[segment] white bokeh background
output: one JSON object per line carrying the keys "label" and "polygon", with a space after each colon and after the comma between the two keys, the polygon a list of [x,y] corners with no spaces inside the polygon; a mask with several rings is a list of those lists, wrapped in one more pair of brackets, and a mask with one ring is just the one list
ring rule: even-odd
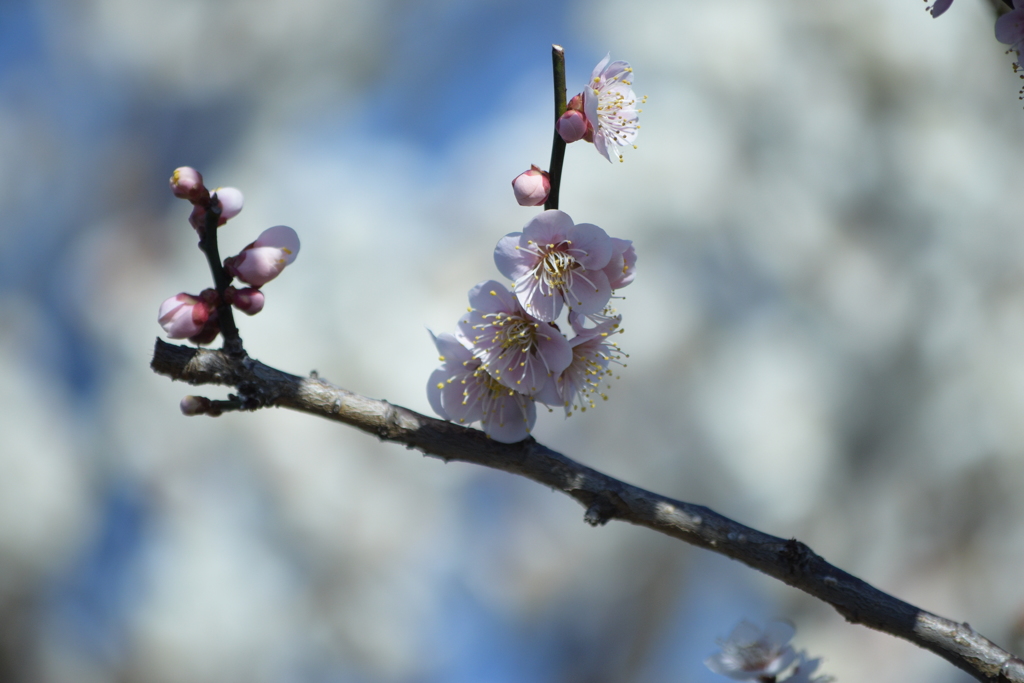
{"label": "white bokeh background", "polygon": [[498,276],[490,256],[497,240],[533,215],[513,202],[508,182],[531,163],[546,164],[550,141],[549,45],[566,44],[572,90],[607,51],[634,64],[636,91],[647,95],[638,150],[612,166],[581,142],[568,148],[561,207],[637,245],[639,275],[621,303],[629,363],[602,406],[570,419],[543,414],[534,433],[540,441],[626,481],[702,505],[779,536],[798,537],[835,564],[906,601],[971,625],[1003,646],[1021,651],[1024,616],[1024,392],[1024,207],[1017,188],[1024,121],[1010,59],[992,38],[992,9],[980,0],[960,0],[937,21],[915,0],[832,3],[792,0],[587,2],[397,1],[10,0],[0,6],[0,355],[0,679],[13,681],[296,682],[716,681],[701,662],[740,619],[790,618],[804,647],[841,681],[967,680],[947,663],[904,642],[847,623],[830,608],[731,561],[619,523],[592,530],[570,499],[506,474],[434,461],[343,427],[281,410],[189,420],[176,407],[189,389],[148,370],[160,300],[210,281],[183,203],[170,197],[165,180],[179,164],[198,166],[211,185],[235,185],[246,193],[246,209],[222,231],[222,253],[234,253],[271,224],[294,226],[304,245],[296,263],[266,289],[267,308],[239,324],[250,355],[292,373],[312,371],[346,388],[429,413],[424,384],[438,361],[425,329],[451,330],[473,283]]}

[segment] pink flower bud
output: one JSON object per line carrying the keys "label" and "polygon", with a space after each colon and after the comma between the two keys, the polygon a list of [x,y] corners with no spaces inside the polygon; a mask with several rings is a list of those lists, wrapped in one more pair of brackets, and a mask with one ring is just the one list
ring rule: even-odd
{"label": "pink flower bud", "polygon": [[209,196],[203,182],[201,174],[193,168],[187,166],[176,169],[173,173],[170,179],[170,186],[174,195],[179,198],[187,199],[193,203],[200,202],[204,202]]}
{"label": "pink flower bud", "polygon": [[533,164],[531,169],[519,175],[512,181],[512,185],[516,200],[520,206],[537,206],[542,205],[546,202],[551,189],[549,174]]}
{"label": "pink flower bud", "polygon": [[181,293],[164,301],[159,308],[158,321],[170,338],[175,339],[189,338],[201,333],[210,316],[211,309],[207,303],[199,298],[185,293]]}
{"label": "pink flower bud", "polygon": [[582,112],[575,110],[567,110],[556,122],[556,129],[561,138],[567,143],[571,143],[584,138],[589,124],[585,116]]}
{"label": "pink flower bud", "polygon": [[238,215],[242,209],[244,198],[242,192],[236,188],[230,187],[221,187],[214,191],[221,205],[221,215],[219,224],[222,225],[232,218]]}
{"label": "pink flower bud", "polygon": [[183,398],[180,403],[180,409],[182,413],[187,416],[192,416],[206,413],[210,408],[212,403],[209,398],[189,395]]}
{"label": "pink flower bud", "polygon": [[238,255],[225,260],[225,267],[233,276],[254,287],[258,288],[278,276],[285,267],[294,261],[299,250],[299,239],[294,230],[286,226],[275,226],[264,231],[257,240],[249,245]]}
{"label": "pink flower bud", "polygon": [[249,315],[254,315],[263,309],[265,301],[265,295],[258,289],[250,287],[248,288],[238,289],[229,286],[225,292],[227,300],[239,310]]}

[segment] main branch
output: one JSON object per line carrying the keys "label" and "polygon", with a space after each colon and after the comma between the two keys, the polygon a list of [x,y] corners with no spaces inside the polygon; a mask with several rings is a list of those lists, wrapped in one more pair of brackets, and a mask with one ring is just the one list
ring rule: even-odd
{"label": "main branch", "polygon": [[194,385],[215,384],[234,387],[239,393],[227,402],[218,402],[218,412],[231,406],[252,410],[264,407],[284,407],[342,422],[389,441],[400,443],[446,461],[463,461],[517,474],[568,494],[585,506],[585,521],[595,526],[617,519],[648,528],[730,557],[830,604],[850,622],[857,623],[900,637],[935,653],[982,681],[1024,683],[1024,662],[975,632],[968,624],[955,622],[910,605],[829,564],[803,543],[771,536],[740,524],[704,507],[667,498],[621,481],[576,462],[530,439],[514,444],[497,443],[479,431],[428,417],[390,403],[357,395],[316,378],[305,378],[285,373],[250,358],[218,351],[172,345],[157,339],[152,367],[156,372]]}

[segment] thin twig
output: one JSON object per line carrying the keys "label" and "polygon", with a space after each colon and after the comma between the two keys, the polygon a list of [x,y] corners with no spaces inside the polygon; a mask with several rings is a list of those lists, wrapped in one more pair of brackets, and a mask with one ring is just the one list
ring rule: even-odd
{"label": "thin twig", "polygon": [[[550,190],[548,198],[544,206],[545,210],[558,209],[560,185],[566,146],[565,142],[553,125],[553,137],[551,158],[548,171],[550,184]],[[565,65],[564,49],[558,45],[552,45],[552,59],[555,107],[555,125],[567,108]]]}
{"label": "thin twig", "polygon": [[212,274],[219,301],[217,309],[219,327],[224,340],[224,351],[237,355],[244,353],[242,341],[233,319],[232,307],[224,293],[233,279],[224,267],[220,257],[217,237],[220,218],[222,214],[222,206],[215,192],[211,196],[209,204],[206,208],[204,229],[201,236],[199,246],[205,255]]}
{"label": "thin twig", "polygon": [[829,564],[802,542],[772,536],[743,525],[704,507],[674,500],[631,485],[573,461],[530,438],[515,444],[499,444],[479,431],[428,417],[388,402],[367,398],[334,386],[318,378],[303,378],[285,373],[250,358],[233,356],[225,352],[172,345],[157,339],[152,366],[155,372],[193,384],[216,384],[236,387],[239,399],[247,408],[284,407],[342,422],[392,442],[401,443],[441,459],[468,462],[524,476],[573,497],[585,507],[584,521],[596,526],[615,519],[644,526],[739,561],[830,604],[851,623],[857,623],[903,638],[940,656],[981,681],[1024,683],[1024,662],[974,631],[967,623],[960,623],[932,614],[900,600]]}

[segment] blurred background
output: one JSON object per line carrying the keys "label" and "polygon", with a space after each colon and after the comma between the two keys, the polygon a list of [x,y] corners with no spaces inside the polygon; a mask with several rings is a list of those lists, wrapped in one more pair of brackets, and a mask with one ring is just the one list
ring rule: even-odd
{"label": "blurred background", "polygon": [[177,165],[198,167],[210,186],[234,185],[246,193],[245,211],[221,231],[222,254],[233,254],[271,224],[290,224],[303,239],[298,261],[266,289],[266,310],[239,323],[249,354],[271,365],[430,413],[424,386],[438,359],[426,330],[453,331],[471,285],[498,276],[491,257],[494,244],[537,212],[515,205],[509,182],[532,163],[547,166],[551,134],[550,43],[565,45],[571,96],[606,52],[633,63],[636,93],[647,96],[638,148],[612,166],[583,142],[568,148],[561,205],[577,222],[593,222],[637,245],[639,275],[621,303],[629,364],[599,409],[571,417],[543,413],[534,432],[541,442],[626,481],[699,504],[780,537],[798,537],[830,561],[902,599],[962,622],[1018,653],[1024,642],[1024,241],[1020,159],[1024,122],[1012,60],[992,38],[993,11],[983,0],[961,0],[935,21],[920,0],[640,0],[633,2],[414,0],[0,0],[0,526],[0,681],[157,683],[450,683],[722,681],[701,663],[741,619],[790,618],[804,647],[840,680],[964,682],[967,675],[908,643],[847,623],[832,609],[735,562],[621,522],[591,529],[573,500],[511,475],[428,459],[342,426],[283,411],[185,419],[177,402],[192,390],[149,371],[160,301],[211,282],[183,201],[173,199],[166,181]]}

